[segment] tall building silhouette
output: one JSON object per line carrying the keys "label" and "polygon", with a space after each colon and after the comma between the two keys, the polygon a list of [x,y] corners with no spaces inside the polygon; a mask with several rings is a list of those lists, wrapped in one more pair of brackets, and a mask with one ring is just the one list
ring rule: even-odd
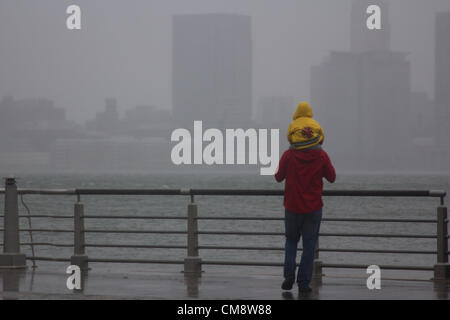
{"label": "tall building silhouette", "polygon": [[[317,118],[325,130],[325,145],[342,167],[349,169],[381,169],[394,168],[399,164],[399,155],[405,155],[410,141],[408,114],[410,98],[410,64],[405,53],[391,51],[389,47],[389,36],[388,9],[383,1],[353,1],[351,28],[351,51],[343,52],[332,52],[323,63],[312,68],[311,77],[311,102]],[[371,4],[379,5],[382,9],[382,30],[369,30],[366,25],[367,14],[366,9]]]}
{"label": "tall building silhouette", "polygon": [[252,54],[251,17],[235,14],[189,14],[173,16],[173,115],[178,124],[186,126],[192,126],[194,120],[203,120],[208,127],[236,127],[244,125],[250,121],[252,109]]}
{"label": "tall building silhouette", "polygon": [[435,87],[436,117],[437,139],[438,145],[450,148],[450,35],[450,11],[437,13],[436,20],[436,32],[435,65]]}

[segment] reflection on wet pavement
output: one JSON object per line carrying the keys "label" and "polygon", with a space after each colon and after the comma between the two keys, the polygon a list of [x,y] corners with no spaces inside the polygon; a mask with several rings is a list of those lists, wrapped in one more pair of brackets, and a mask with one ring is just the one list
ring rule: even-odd
{"label": "reflection on wet pavement", "polygon": [[66,288],[67,275],[64,268],[54,269],[47,269],[43,267],[35,270],[30,269],[22,270],[0,270],[1,288],[1,298],[6,299],[169,299],[173,300],[188,299],[243,299],[280,300],[359,299],[449,299],[450,282],[435,282],[428,280],[383,280],[381,290],[367,290],[365,278],[325,276],[322,281],[315,281],[311,282],[312,292],[307,294],[300,293],[295,286],[291,291],[282,291],[280,287],[282,280],[280,275],[237,272],[232,270],[228,272],[222,271],[207,270],[200,275],[191,275],[169,270],[165,271],[152,270],[127,273],[108,272],[104,273],[96,272],[95,268],[86,275],[82,275],[82,290],[70,290]]}

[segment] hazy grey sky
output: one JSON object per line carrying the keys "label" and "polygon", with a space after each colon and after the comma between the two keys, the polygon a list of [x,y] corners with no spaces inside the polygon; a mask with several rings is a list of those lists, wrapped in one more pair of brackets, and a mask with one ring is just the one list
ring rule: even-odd
{"label": "hazy grey sky", "polygon": [[[252,16],[254,55],[254,102],[262,95],[290,95],[302,100],[309,99],[309,87],[310,67],[319,63],[330,50],[349,50],[351,0],[170,0],[76,0],[71,1],[51,0],[0,0],[0,97],[9,94],[19,98],[45,97],[54,100],[57,106],[66,108],[68,116],[78,121],[83,121],[91,117],[104,106],[104,97],[117,97],[121,111],[138,104],[152,104],[162,108],[171,108],[171,20],[172,15],[183,13],[212,13],[221,12],[246,14]],[[410,60],[412,64],[412,89],[425,90],[432,96],[434,79],[434,30],[435,12],[450,10],[450,0],[384,0],[390,4],[391,44],[393,50],[410,52]],[[65,26],[67,5],[78,4],[82,10],[82,31],[68,31]]]}

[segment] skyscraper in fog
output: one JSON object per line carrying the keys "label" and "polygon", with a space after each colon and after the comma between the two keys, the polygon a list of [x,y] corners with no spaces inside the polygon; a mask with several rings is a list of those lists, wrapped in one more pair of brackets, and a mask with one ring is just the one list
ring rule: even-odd
{"label": "skyscraper in fog", "polygon": [[[311,77],[311,102],[318,120],[323,125],[325,132],[325,144],[340,165],[348,169],[361,168],[392,168],[399,163],[398,154],[404,155],[410,139],[408,118],[410,95],[410,65],[405,53],[391,51],[389,47],[389,28],[387,7],[384,2],[376,1],[357,1],[353,2],[351,29],[351,52],[332,52],[321,65],[312,68]],[[369,4],[378,4],[382,9],[382,30],[369,30],[366,26],[367,15],[366,10]]]}
{"label": "skyscraper in fog", "polygon": [[251,17],[235,14],[190,14],[173,16],[173,114],[178,123],[187,126],[192,126],[193,120],[203,120],[207,127],[236,127],[244,125],[250,121],[252,108],[252,54]]}
{"label": "skyscraper in fog", "polygon": [[436,118],[437,140],[439,145],[442,146],[450,147],[450,12],[444,12],[440,13],[437,13],[436,22],[435,76],[436,77],[435,84]]}

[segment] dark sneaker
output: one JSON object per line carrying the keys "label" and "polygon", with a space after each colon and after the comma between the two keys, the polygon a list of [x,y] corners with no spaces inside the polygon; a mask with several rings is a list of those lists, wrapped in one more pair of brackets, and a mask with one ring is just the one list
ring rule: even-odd
{"label": "dark sneaker", "polygon": [[298,287],[299,292],[302,293],[308,293],[312,292],[312,290],[309,286],[305,285],[303,285],[299,284]]}
{"label": "dark sneaker", "polygon": [[294,282],[294,278],[286,278],[283,282],[281,288],[284,290],[291,290],[295,281]]}

